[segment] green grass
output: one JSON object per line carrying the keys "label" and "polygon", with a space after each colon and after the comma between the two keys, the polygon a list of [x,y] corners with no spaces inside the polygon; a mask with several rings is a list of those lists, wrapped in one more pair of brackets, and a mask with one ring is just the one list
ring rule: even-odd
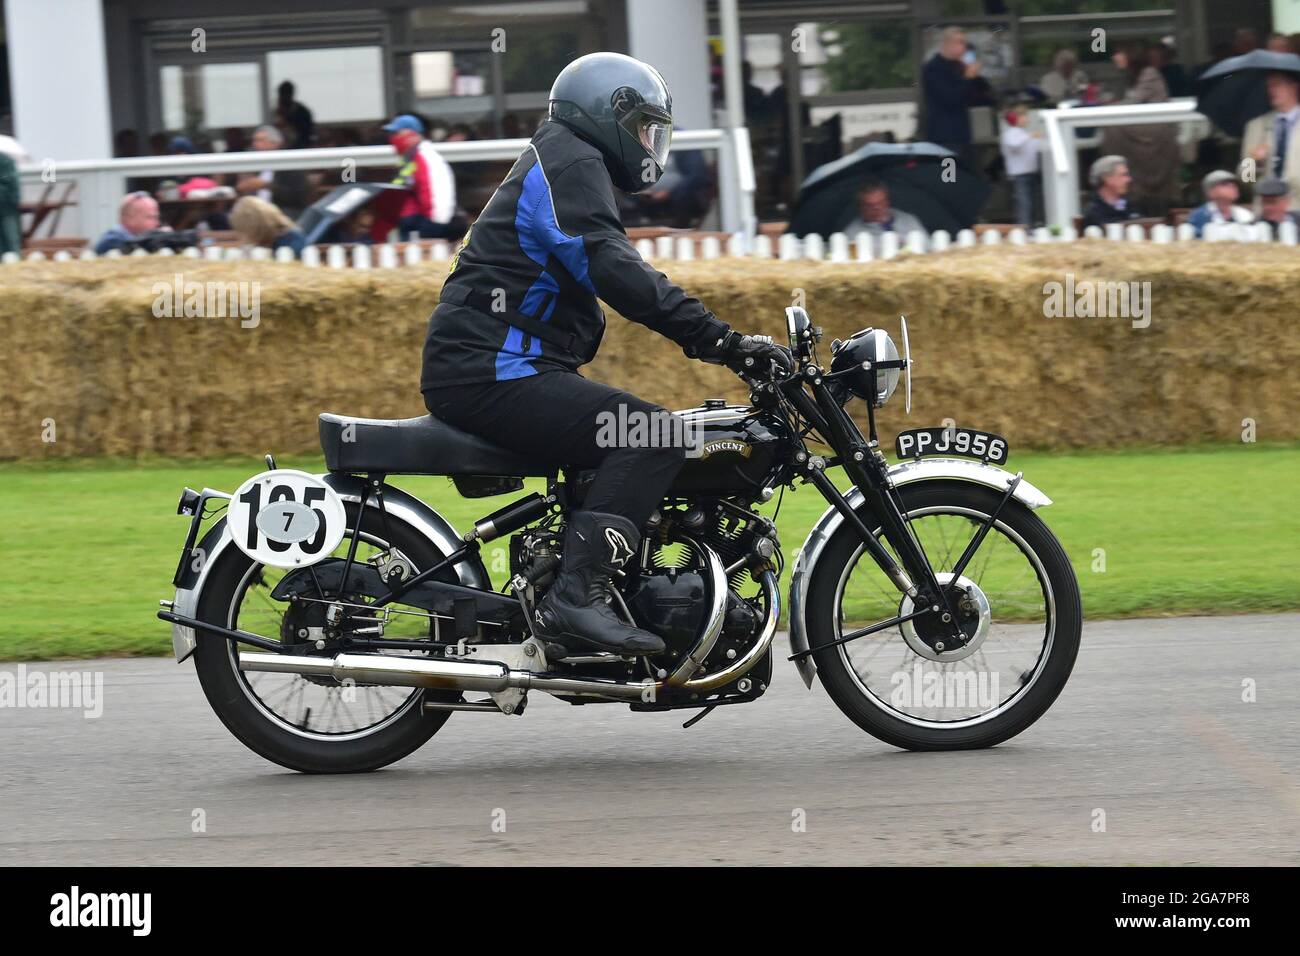
{"label": "green grass", "polygon": [[[1015,452],[1010,465],[1056,501],[1040,514],[1056,533],[1076,564],[1088,618],[1191,613],[1232,613],[1300,609],[1300,445],[1245,445],[1175,451],[1133,451],[1059,454]],[[264,466],[257,458],[200,462],[96,461],[0,465],[0,609],[0,659],[33,659],[118,654],[162,654],[170,651],[169,627],[155,618],[158,598],[166,598],[188,520],[173,514],[182,485],[230,490]],[[504,503],[497,499],[461,500],[446,478],[401,477],[392,482],[427,500],[460,528]],[[813,489],[786,492],[778,524],[789,568],[805,534],[826,505]],[[485,548],[485,560],[499,584],[506,568],[503,541]],[[294,459],[279,464],[318,472],[320,460]]]}

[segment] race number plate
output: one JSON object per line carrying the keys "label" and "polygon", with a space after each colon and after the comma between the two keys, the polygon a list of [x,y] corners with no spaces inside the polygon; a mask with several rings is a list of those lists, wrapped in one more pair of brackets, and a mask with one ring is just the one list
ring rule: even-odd
{"label": "race number plate", "polygon": [[899,459],[918,458],[926,456],[955,456],[972,458],[1000,465],[1005,464],[1009,451],[1006,440],[1000,436],[975,430],[955,427],[906,430],[897,436],[895,448]]}
{"label": "race number plate", "polygon": [[307,566],[330,556],[339,545],[347,528],[344,505],[336,492],[313,475],[296,470],[278,469],[260,474],[246,480],[232,496],[227,511],[228,528],[236,546],[253,560],[273,567],[290,568]]}

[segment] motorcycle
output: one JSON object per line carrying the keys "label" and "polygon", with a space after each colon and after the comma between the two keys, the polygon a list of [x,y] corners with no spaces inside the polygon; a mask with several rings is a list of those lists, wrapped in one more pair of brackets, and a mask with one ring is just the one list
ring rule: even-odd
{"label": "motorcycle", "polygon": [[[674,415],[697,442],[606,597],[617,613],[664,638],[663,654],[629,658],[598,651],[561,654],[533,631],[533,611],[561,565],[566,515],[580,507],[593,473],[532,461],[429,417],[390,421],[321,414],[318,426],[328,471],[320,476],[268,465],[233,492],[183,490],[177,511],[191,519],[174,580],[176,591],[157,616],[171,624],[177,661],[193,658],[205,696],[226,727],[250,749],[287,768],[322,773],[370,771],[406,757],[440,731],[453,712],[523,715],[531,692],[546,693],[574,705],[625,703],[635,712],[693,710],[687,728],[720,706],[753,703],[773,680],[784,562],[774,520],[757,510],[785,488],[811,484],[829,503],[799,550],[789,582],[789,657],[809,689],[817,678],[845,716],[882,741],[913,751],[990,747],[1025,730],[1046,712],[1066,684],[1078,650],[1083,612],[1077,582],[1065,551],[1035,512],[1052,501],[1021,476],[1003,469],[1009,450],[1002,436],[954,426],[903,431],[894,444],[900,462],[891,466],[878,441],[875,414],[903,383],[910,412],[911,361],[904,318],[902,355],[885,329],[867,329],[832,345],[829,369],[816,358],[821,335],[802,308],[786,309],[791,361],[735,369],[751,390],[749,407],[713,400]],[[545,492],[528,493],[459,532],[431,506],[387,482],[399,474],[447,475],[467,498],[521,492],[526,478],[545,479]],[[509,583],[495,591],[481,555],[486,543],[509,537]],[[855,398],[866,405],[866,436],[846,410]],[[842,492],[829,472],[841,467],[850,487]]]}

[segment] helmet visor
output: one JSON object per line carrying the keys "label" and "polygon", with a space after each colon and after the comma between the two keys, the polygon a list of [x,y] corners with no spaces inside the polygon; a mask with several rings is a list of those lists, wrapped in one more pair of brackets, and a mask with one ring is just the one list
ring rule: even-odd
{"label": "helmet visor", "polygon": [[672,132],[672,119],[640,109],[633,111],[621,121],[625,129],[642,147],[660,169],[665,167],[669,155]]}

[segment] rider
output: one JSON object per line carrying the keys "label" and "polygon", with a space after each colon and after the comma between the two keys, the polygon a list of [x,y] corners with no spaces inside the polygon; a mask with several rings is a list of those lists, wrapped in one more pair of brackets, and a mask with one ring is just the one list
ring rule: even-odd
{"label": "rider", "polygon": [[430,413],[449,424],[510,449],[562,466],[597,469],[579,510],[570,515],[559,576],[536,609],[534,625],[540,636],[571,650],[587,645],[626,654],[654,654],[665,649],[661,638],[622,620],[609,605],[608,582],[638,548],[640,532],[685,461],[682,447],[604,447],[601,412],[619,421],[663,421],[664,410],[627,392],[583,378],[576,369],[594,358],[606,324],[597,296],[621,314],[675,341],[689,357],[737,367],[781,357],[771,340],[739,334],[643,260],[628,239],[620,221],[615,188],[632,194],[652,186],[664,172],[672,129],[671,95],[654,67],[624,55],[602,52],[580,57],[561,70],[551,90],[549,114],[460,245],[429,325],[420,384]]}

